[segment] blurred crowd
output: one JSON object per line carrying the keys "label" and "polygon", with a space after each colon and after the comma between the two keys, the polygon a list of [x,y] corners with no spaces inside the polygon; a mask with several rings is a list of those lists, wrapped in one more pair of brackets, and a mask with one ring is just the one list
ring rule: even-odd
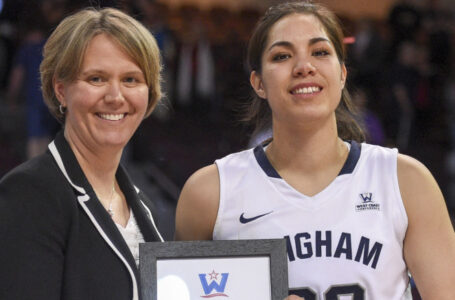
{"label": "blurred crowd", "polygon": [[[52,29],[67,13],[89,5],[113,6],[123,9],[146,25],[157,39],[164,62],[164,89],[166,96],[152,116],[143,123],[128,147],[124,159],[131,164],[156,167],[167,182],[179,189],[190,174],[217,158],[253,145],[259,139],[251,136],[251,127],[240,123],[242,107],[248,104],[250,90],[245,61],[246,48],[249,35],[262,11],[255,8],[246,8],[236,11],[220,7],[205,10],[189,5],[170,7],[164,1],[144,0],[90,1],[74,0],[5,1],[0,18],[0,176],[24,160],[42,152],[59,127],[44,107],[40,93],[38,68],[41,57],[41,48]],[[404,0],[395,2],[385,19],[352,19],[339,15],[345,27],[350,91],[359,111],[358,119],[366,127],[368,142],[385,146],[398,147],[401,153],[409,154],[423,162],[433,173],[441,187],[451,212],[455,213],[455,8],[444,4],[451,1],[419,0]]]}

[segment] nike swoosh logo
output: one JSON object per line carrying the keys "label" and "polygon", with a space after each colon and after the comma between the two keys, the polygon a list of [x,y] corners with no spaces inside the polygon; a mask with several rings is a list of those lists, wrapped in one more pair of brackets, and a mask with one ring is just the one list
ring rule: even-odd
{"label": "nike swoosh logo", "polygon": [[244,217],[244,213],[241,214],[239,220],[242,224],[245,224],[253,221],[257,219],[272,213],[274,211],[271,211],[260,215],[258,215],[254,217],[248,218]]}

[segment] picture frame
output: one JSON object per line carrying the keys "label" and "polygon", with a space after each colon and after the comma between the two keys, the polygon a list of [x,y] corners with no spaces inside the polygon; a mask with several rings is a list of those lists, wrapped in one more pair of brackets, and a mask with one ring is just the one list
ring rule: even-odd
{"label": "picture frame", "polygon": [[209,298],[215,299],[232,299],[283,300],[288,294],[288,277],[286,244],[284,239],[256,239],[254,240],[183,241],[157,242],[143,243],[139,245],[140,261],[139,267],[141,282],[142,300],[189,300]]}

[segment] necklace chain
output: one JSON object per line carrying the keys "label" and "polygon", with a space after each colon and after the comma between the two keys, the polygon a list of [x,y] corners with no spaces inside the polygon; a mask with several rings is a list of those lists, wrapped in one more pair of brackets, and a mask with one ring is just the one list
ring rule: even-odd
{"label": "necklace chain", "polygon": [[115,213],[114,214],[113,207],[113,202],[115,191],[115,185],[113,185],[111,193],[110,202],[107,210],[109,214],[111,217],[112,218],[113,218]]}

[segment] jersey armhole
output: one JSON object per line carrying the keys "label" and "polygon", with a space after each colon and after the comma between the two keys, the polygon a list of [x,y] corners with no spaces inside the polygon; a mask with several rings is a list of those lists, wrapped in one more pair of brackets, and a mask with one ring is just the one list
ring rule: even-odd
{"label": "jersey armhole", "polygon": [[215,165],[218,171],[219,181],[219,198],[218,209],[214,227],[213,226],[212,239],[215,240],[219,232],[221,224],[221,220],[220,220],[225,208],[225,190],[224,179],[224,175],[222,172],[222,164],[219,160],[215,160]]}
{"label": "jersey armhole", "polygon": [[[397,205],[401,218],[393,218],[395,223],[399,221],[397,220],[403,221],[398,225],[404,226],[405,230],[404,234],[405,236],[408,225],[408,218],[407,214],[401,194],[398,178],[398,151],[395,147],[395,149],[393,149],[395,159],[393,161],[393,170],[392,174],[393,178],[393,185],[396,196],[397,194],[397,199],[399,199]],[[401,227],[396,227],[399,228]],[[403,238],[404,240],[404,235]]]}

